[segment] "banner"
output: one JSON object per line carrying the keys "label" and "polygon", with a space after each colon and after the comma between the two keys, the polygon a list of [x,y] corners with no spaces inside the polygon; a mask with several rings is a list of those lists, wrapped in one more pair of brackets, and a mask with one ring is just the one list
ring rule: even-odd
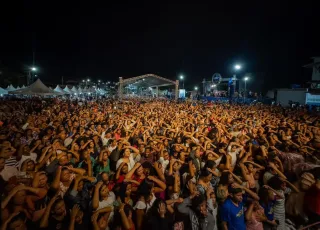
{"label": "banner", "polygon": [[310,104],[315,105],[319,104],[320,106],[320,95],[313,94],[307,93],[306,96],[306,104]]}

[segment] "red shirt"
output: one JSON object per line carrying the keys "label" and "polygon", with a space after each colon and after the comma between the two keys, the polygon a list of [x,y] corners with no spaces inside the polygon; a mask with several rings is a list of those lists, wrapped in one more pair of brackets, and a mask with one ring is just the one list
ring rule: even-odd
{"label": "red shirt", "polygon": [[320,215],[320,189],[317,188],[316,185],[314,185],[306,192],[304,200],[304,204],[305,210],[308,212],[306,213],[311,212],[315,214]]}
{"label": "red shirt", "polygon": [[124,175],[120,175],[119,178],[116,183],[122,183],[124,181],[125,177]]}
{"label": "red shirt", "polygon": [[[138,177],[135,175],[133,175],[131,179],[136,181],[140,183],[145,179],[142,179]],[[138,185],[134,183],[132,183],[132,187],[138,187]]]}

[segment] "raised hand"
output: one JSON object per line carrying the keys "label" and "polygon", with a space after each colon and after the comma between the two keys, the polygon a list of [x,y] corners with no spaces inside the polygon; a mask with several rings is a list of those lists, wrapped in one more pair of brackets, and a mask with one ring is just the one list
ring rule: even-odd
{"label": "raised hand", "polygon": [[190,199],[192,199],[200,195],[200,192],[198,191],[196,191],[190,195]]}
{"label": "raised hand", "polygon": [[158,209],[158,212],[161,218],[164,218],[166,213],[166,204],[161,202]]}
{"label": "raised hand", "polygon": [[101,181],[96,184],[96,189],[100,189],[103,184],[103,181]]}
{"label": "raised hand", "polygon": [[71,211],[71,218],[75,218],[80,210],[80,206],[77,204],[75,205],[74,205]]}

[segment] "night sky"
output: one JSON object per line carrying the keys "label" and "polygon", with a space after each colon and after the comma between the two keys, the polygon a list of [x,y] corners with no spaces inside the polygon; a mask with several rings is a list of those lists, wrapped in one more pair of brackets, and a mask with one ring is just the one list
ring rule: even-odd
{"label": "night sky", "polygon": [[265,88],[288,86],[293,83],[302,83],[311,79],[311,72],[301,67],[310,62],[310,56],[320,56],[320,42],[318,7],[308,2],[301,4],[285,1],[225,1],[218,3],[195,3],[199,1],[154,4],[149,1],[144,2],[132,1],[127,4],[117,4],[107,0],[102,3],[71,1],[28,1],[22,2],[7,1],[6,5],[1,7],[0,38],[0,61],[11,68],[21,71],[32,64],[32,54],[34,50],[36,66],[40,69],[38,74],[44,82],[59,83],[62,75],[66,80],[83,79],[88,75],[91,79],[118,80],[119,76],[130,77],[150,73],[154,73],[174,80],[182,73],[186,79],[186,86],[192,87],[204,78],[210,79],[216,71],[224,77],[233,75],[233,65],[238,62],[244,66],[238,76],[242,76],[247,72],[254,73],[255,78],[251,81],[251,88],[262,81]]}

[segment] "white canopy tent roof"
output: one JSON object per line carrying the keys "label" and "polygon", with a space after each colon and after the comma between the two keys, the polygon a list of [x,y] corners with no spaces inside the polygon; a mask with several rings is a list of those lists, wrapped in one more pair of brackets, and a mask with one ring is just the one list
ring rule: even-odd
{"label": "white canopy tent roof", "polygon": [[65,93],[70,94],[74,93],[70,90],[70,87],[69,89],[67,85],[63,90],[65,91]]}
{"label": "white canopy tent roof", "polygon": [[79,94],[80,92],[80,94],[83,93],[83,90],[80,86],[77,90]]}
{"label": "white canopy tent roof", "polygon": [[87,88],[87,87],[83,89],[82,92],[83,93],[94,93],[97,91],[93,88]]}
{"label": "white canopy tent roof", "polygon": [[97,91],[96,89],[97,93],[104,94],[106,94],[106,91],[103,89],[97,89]]}
{"label": "white canopy tent roof", "polygon": [[16,87],[15,89],[11,83],[6,89],[8,91],[12,91],[16,90]]}
{"label": "white canopy tent roof", "polygon": [[65,94],[65,91],[58,85],[57,85],[54,90],[56,92],[63,94]]}
{"label": "white canopy tent roof", "polygon": [[26,88],[25,84],[24,86],[23,84],[21,88],[23,89]]}
{"label": "white canopy tent roof", "polygon": [[74,93],[79,93],[79,92],[75,86],[72,86],[74,87],[70,90]]}
{"label": "white canopy tent roof", "polygon": [[37,79],[34,83],[27,87],[26,88],[13,91],[9,92],[10,94],[14,94],[31,95],[46,96],[61,95],[61,93],[56,92],[44,85],[40,79]]}
{"label": "white canopy tent roof", "polygon": [[0,94],[4,95],[9,93],[8,92],[8,91],[0,87]]}

